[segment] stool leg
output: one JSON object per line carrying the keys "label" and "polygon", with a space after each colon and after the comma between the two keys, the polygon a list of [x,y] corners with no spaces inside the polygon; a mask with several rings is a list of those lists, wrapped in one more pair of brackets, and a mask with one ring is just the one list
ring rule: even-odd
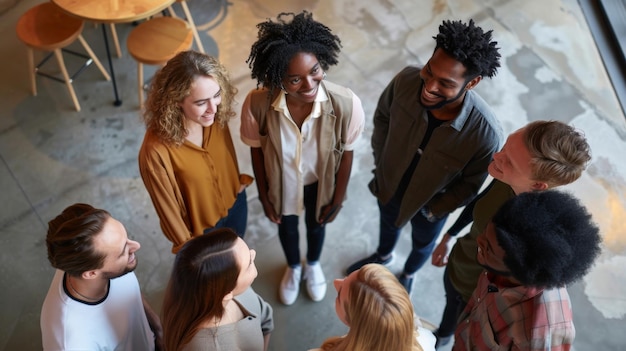
{"label": "stool leg", "polygon": [[143,109],[144,105],[144,100],[143,87],[144,83],[143,70],[143,64],[139,62],[138,61],[137,74],[138,87],[139,105],[140,109]]}
{"label": "stool leg", "polygon": [[116,50],[117,57],[120,58],[122,57],[121,50],[115,25],[116,24],[112,23],[110,25],[110,30],[112,34],[113,40]]}
{"label": "stool leg", "polygon": [[67,87],[69,91],[77,111],[80,111],[80,107],[79,103],[68,74],[62,55],[61,49],[55,49],[54,52],[56,58],[60,69],[64,78]]}
{"label": "stool leg", "polygon": [[107,81],[110,81],[111,78],[101,63],[88,44],[80,34],[78,38],[83,47],[96,65],[99,69]]}
{"label": "stool leg", "polygon": [[178,17],[175,12],[173,8],[174,7],[170,5],[169,7],[168,5],[168,10],[169,12],[171,17],[174,18],[178,18]]}
{"label": "stool leg", "polygon": [[29,74],[31,86],[31,91],[33,96],[37,96],[36,76],[34,58],[34,51],[31,47],[27,47],[27,58],[28,62]]}
{"label": "stool leg", "polygon": [[192,17],[189,9],[187,5],[186,1],[181,1],[181,5],[182,7],[188,22],[189,23],[192,30],[193,35],[196,41],[196,43],[200,52],[205,53],[205,51],[201,41],[194,21]]}

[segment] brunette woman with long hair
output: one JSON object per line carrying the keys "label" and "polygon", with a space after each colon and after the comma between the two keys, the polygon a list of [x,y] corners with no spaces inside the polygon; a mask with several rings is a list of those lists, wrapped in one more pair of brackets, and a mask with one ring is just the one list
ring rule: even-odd
{"label": "brunette woman with long hair", "polygon": [[270,334],[273,329],[272,307],[251,289],[251,284],[258,274],[254,261],[256,254],[235,232],[227,228],[220,228],[207,235],[194,238],[187,242],[177,254],[169,283],[166,290],[162,310],[162,318],[164,342],[167,351],[254,350],[262,351],[267,350]]}

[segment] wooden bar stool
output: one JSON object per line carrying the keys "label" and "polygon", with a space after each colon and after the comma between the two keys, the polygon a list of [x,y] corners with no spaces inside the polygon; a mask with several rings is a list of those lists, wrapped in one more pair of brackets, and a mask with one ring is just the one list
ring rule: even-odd
{"label": "wooden bar stool", "polygon": [[[176,2],[180,3],[184,13],[186,19],[189,24],[194,36],[197,47],[199,52],[205,53],[205,51],[202,43],[195,23],[192,16],[189,8],[187,4],[186,0],[176,0]],[[177,17],[177,16],[172,6],[168,7],[171,17]]]}
{"label": "wooden bar stool", "polygon": [[[48,2],[36,6],[30,9],[19,18],[16,28],[17,36],[28,47],[28,60],[32,94],[37,96],[36,73],[65,83],[74,103],[76,110],[80,112],[80,105],[72,85],[73,79],[87,66],[93,61],[108,81],[110,77],[81,34],[84,24],[82,20],[68,15],[52,3]],[[40,72],[39,68],[52,54],[47,57],[35,67],[34,60],[34,49],[42,51],[52,51],[58,63],[63,79]],[[71,76],[68,73],[63,58],[62,51],[68,53],[80,56],[87,59],[83,67]],[[73,43],[77,38],[89,56],[83,55],[63,48]]]}
{"label": "wooden bar stool", "polygon": [[144,84],[143,69],[144,64],[163,66],[167,61],[175,56],[178,52],[187,50],[191,48],[193,41],[193,35],[188,23],[178,18],[168,17],[156,17],[140,24],[131,31],[127,39],[127,46],[129,53],[138,63],[137,71],[139,104],[140,108],[143,108],[144,100],[143,88]]}
{"label": "wooden bar stool", "polygon": [[[176,2],[180,3],[184,13],[186,21],[188,22],[192,31],[198,51],[204,53],[206,53],[202,43],[190,10],[185,0],[176,0]],[[112,41],[114,45],[118,59],[122,57],[121,49],[115,25],[114,23],[110,23],[110,29],[112,36]],[[175,18],[179,18],[176,13],[172,4],[168,8],[170,16]]]}

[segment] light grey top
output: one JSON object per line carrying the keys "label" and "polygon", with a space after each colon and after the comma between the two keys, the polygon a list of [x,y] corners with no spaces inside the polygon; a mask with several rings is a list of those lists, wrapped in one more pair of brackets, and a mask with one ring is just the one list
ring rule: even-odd
{"label": "light grey top", "polygon": [[230,351],[234,350],[249,351],[263,351],[264,347],[264,335],[268,334],[274,329],[273,320],[273,311],[271,306],[266,302],[250,287],[242,294],[233,299],[239,306],[244,314],[245,318],[237,322],[216,327],[200,329],[193,338],[183,349],[183,351]]}

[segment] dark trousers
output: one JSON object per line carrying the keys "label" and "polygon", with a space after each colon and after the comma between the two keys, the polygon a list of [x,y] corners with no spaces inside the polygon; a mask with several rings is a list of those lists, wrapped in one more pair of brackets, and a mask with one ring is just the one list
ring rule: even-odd
{"label": "dark trousers", "polygon": [[235,202],[228,212],[227,216],[220,219],[213,228],[208,228],[204,230],[204,234],[210,233],[213,230],[219,228],[230,228],[242,238],[244,237],[246,229],[248,212],[246,191],[244,190],[238,194]]}
{"label": "dark trousers", "polygon": [[[434,222],[430,222],[419,212],[410,220],[412,228],[412,249],[410,254],[406,261],[404,268],[404,273],[409,274],[415,273],[428,259],[435,247],[435,242],[441,231],[447,218],[447,214]],[[379,200],[380,220],[379,245],[377,251],[380,256],[387,256],[392,252],[398,240],[402,228],[394,225],[399,213],[401,202],[401,195],[396,194],[387,204],[382,204]]]}
{"label": "dark trousers", "polygon": [[[305,221],[307,233],[307,254],[306,256],[307,262],[314,262],[319,261],[325,237],[325,227],[318,222],[316,216],[316,207],[318,182],[304,187],[304,195]],[[279,237],[281,245],[285,254],[288,265],[292,267],[301,264],[299,244],[299,216],[295,215],[283,215],[279,227]]]}
{"label": "dark trousers", "polygon": [[446,306],[437,333],[439,337],[445,337],[453,335],[456,329],[459,317],[465,308],[466,304],[461,295],[454,287],[450,281],[447,268],[445,269],[443,279],[446,296]]}

